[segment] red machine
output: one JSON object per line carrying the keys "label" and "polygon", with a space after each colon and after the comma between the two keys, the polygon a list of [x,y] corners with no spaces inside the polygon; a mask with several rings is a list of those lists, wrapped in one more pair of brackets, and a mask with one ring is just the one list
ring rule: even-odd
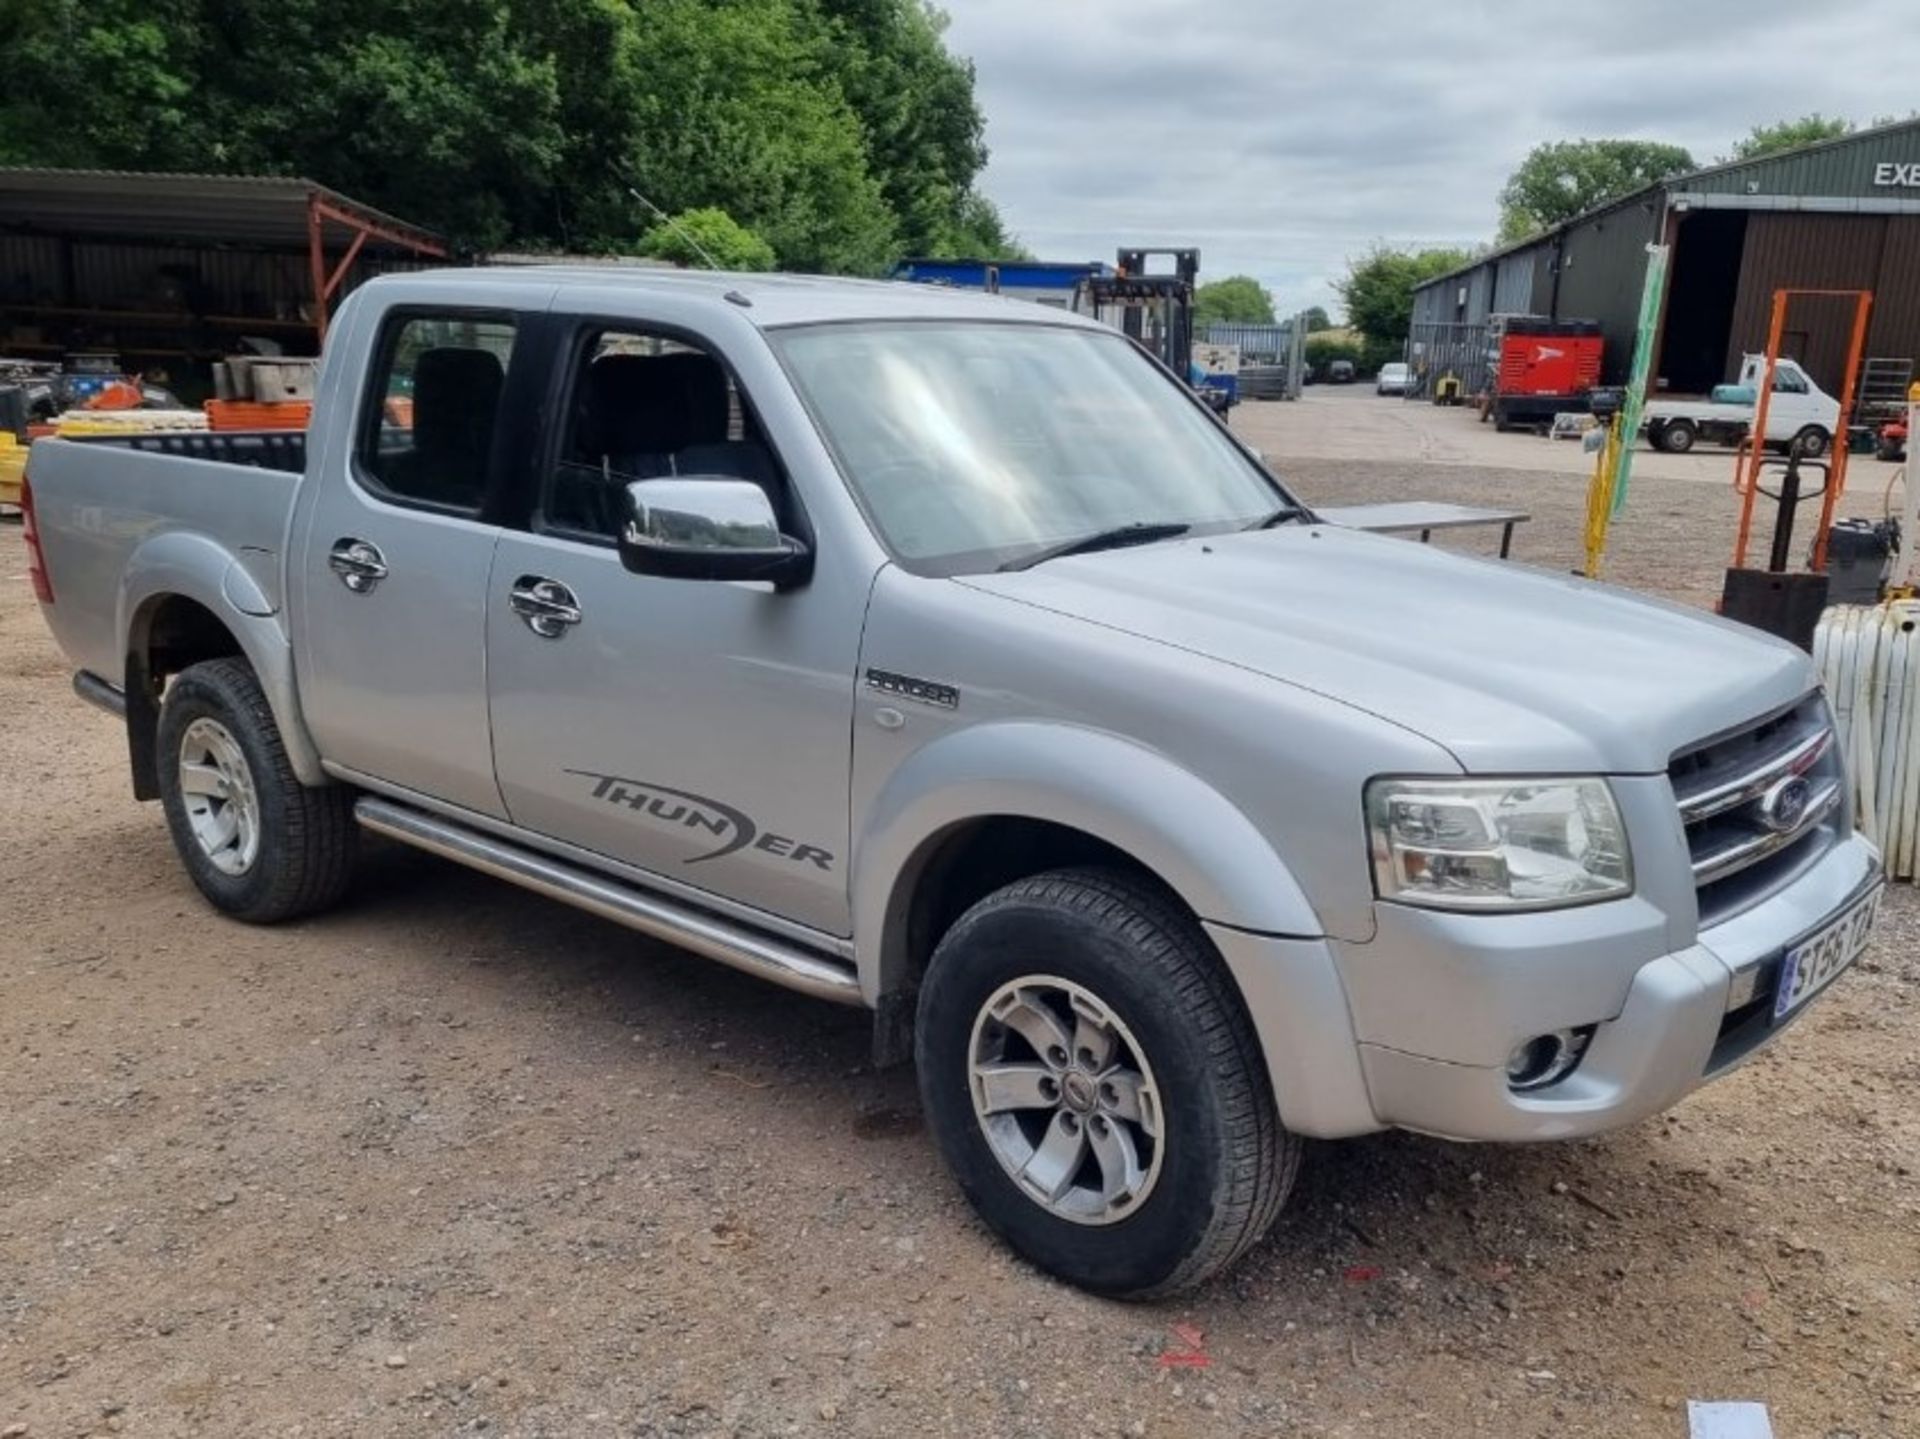
{"label": "red machine", "polygon": [[1517,426],[1547,426],[1557,412],[1590,410],[1590,391],[1600,384],[1605,342],[1597,320],[1553,320],[1529,316],[1496,316],[1490,328],[1488,393],[1483,397],[1482,418],[1491,418],[1502,432]]}

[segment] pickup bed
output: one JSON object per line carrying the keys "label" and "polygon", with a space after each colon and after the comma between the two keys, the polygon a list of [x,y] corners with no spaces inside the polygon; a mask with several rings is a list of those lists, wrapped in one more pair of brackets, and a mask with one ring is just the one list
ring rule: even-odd
{"label": "pickup bed", "polygon": [[1755,631],[1562,575],[1478,561],[1322,523],[1166,370],[1091,322],[998,298],[839,280],[553,269],[384,276],[356,291],[332,325],[309,434],[37,443],[26,490],[30,575],[81,692],[125,723],[133,794],[159,801],[187,874],[211,904],[245,922],[285,921],[345,898],[363,833],[422,848],[822,999],[871,1009],[879,1059],[914,1058],[933,1137],[968,1199],[1016,1250],[1076,1283],[1124,1296],[1176,1291],[1227,1265],[1263,1233],[1291,1188],[1304,1141],[1399,1126],[1469,1140],[1582,1136],[1655,1114],[1776,1037],[1860,950],[1880,891],[1880,857],[1855,833],[1828,710],[1806,656]]}

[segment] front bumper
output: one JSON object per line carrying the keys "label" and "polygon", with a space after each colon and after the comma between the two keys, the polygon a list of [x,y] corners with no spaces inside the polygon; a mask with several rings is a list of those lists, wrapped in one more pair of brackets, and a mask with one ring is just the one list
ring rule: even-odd
{"label": "front bumper", "polygon": [[[1813,866],[1763,901],[1675,950],[1660,943],[1670,921],[1642,898],[1543,915],[1459,916],[1382,905],[1380,931],[1369,945],[1335,945],[1349,1001],[1370,1105],[1378,1123],[1462,1139],[1515,1141],[1579,1137],[1632,1123],[1662,1110],[1766,1045],[1793,1021],[1773,1025],[1769,1001],[1782,955],[1881,883],[1880,855],[1856,834],[1832,846]],[[1515,1092],[1503,1067],[1511,1049],[1533,1035],[1586,1025],[1597,1026],[1581,1063],[1569,1077],[1543,1089]]]}

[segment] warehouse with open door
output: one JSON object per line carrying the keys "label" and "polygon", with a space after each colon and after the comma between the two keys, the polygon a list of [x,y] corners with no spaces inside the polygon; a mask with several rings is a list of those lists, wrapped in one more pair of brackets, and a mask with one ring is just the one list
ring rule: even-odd
{"label": "warehouse with open door", "polygon": [[[1648,244],[1663,241],[1671,246],[1671,272],[1653,372],[1657,388],[1673,393],[1702,393],[1736,375],[1743,354],[1764,349],[1772,294],[1779,288],[1866,289],[1875,295],[1866,356],[1920,371],[1920,118],[1773,155],[1696,170],[1644,188],[1426,284],[1415,293],[1411,347],[1416,353],[1472,353],[1497,316],[1525,314],[1556,320],[1595,320],[1606,338],[1603,380],[1622,383],[1630,363]],[[1841,388],[1852,315],[1845,302],[1798,301],[1782,349],[1833,394]]]}

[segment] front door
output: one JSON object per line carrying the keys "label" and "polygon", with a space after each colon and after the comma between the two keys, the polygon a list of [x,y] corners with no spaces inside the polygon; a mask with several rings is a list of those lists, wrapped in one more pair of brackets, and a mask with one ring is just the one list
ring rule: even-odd
{"label": "front door", "polygon": [[301,591],[296,611],[301,706],[322,756],[334,765],[485,814],[505,815],[493,774],[487,711],[484,638],[488,583],[500,530],[490,512],[499,465],[495,453],[504,384],[518,325],[509,316],[409,309],[385,316],[375,350],[374,373],[350,444],[337,442],[314,477],[320,486],[298,545]]}
{"label": "front door", "polygon": [[711,475],[757,480],[775,496],[785,529],[803,534],[806,521],[749,400],[715,350],[687,338],[582,323],[565,360],[573,376],[532,520],[499,539],[485,614],[495,767],[508,812],[517,825],[648,871],[671,889],[696,890],[835,934],[847,933],[850,745],[854,679],[867,580],[823,562],[808,585],[778,593],[766,584],[680,580],[632,575],[619,562],[612,542],[621,486],[630,478]]}

